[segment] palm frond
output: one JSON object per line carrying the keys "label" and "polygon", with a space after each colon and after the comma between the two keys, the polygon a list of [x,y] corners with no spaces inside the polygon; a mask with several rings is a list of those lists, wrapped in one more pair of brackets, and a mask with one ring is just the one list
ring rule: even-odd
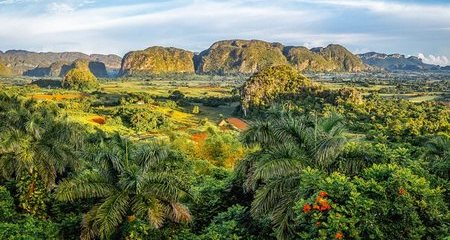
{"label": "palm frond", "polygon": [[167,214],[168,218],[177,223],[182,222],[190,222],[192,219],[192,217],[188,208],[184,205],[178,202],[170,202]]}
{"label": "palm frond", "polygon": [[118,192],[113,195],[108,197],[98,208],[96,212],[94,223],[98,227],[98,231],[101,238],[106,239],[110,237],[115,231],[117,227],[121,224],[123,220],[126,216],[130,206],[130,199],[129,195],[125,192]]}
{"label": "palm frond", "polygon": [[293,208],[295,201],[299,199],[300,195],[298,186],[301,178],[297,175],[288,176],[271,181],[261,188],[256,192],[254,201],[252,203],[251,210],[251,214],[255,217],[261,216],[267,214],[272,218],[272,222],[276,229],[277,238],[282,239],[288,239],[292,231],[292,227],[294,212]]}
{"label": "palm frond", "polygon": [[166,201],[178,201],[181,196],[190,196],[189,190],[189,186],[183,181],[172,174],[163,172],[157,173],[147,174],[141,188],[137,191],[140,193],[147,194],[154,196],[159,199],[162,199]]}
{"label": "palm frond", "polygon": [[286,202],[280,199],[287,198],[291,198],[292,202],[297,199],[292,199],[292,194],[297,188],[299,184],[300,178],[298,175],[293,175],[277,179],[272,180],[262,187],[256,191],[255,197],[252,203],[251,211],[252,215],[256,216],[260,216],[264,214],[272,214],[276,208],[280,208],[279,204],[283,204]]}
{"label": "palm frond", "polygon": [[56,192],[56,196],[58,200],[65,201],[73,201],[77,199],[80,199],[96,197],[106,197],[110,196],[114,193],[116,189],[114,185],[110,182],[103,176],[97,172],[89,170],[87,170],[72,179],[62,181],[59,185]]}
{"label": "palm frond", "polygon": [[272,130],[272,122],[268,121],[266,122],[260,121],[257,121],[250,123],[250,127],[242,134],[242,140],[245,144],[250,145],[260,144],[263,145],[269,145],[274,142],[275,142],[274,136]]}
{"label": "palm frond", "polygon": [[144,171],[145,172],[146,172],[151,168],[159,165],[169,158],[169,150],[165,147],[160,145],[154,144],[149,145],[147,144],[137,150],[134,158],[139,166],[143,167]]}
{"label": "palm frond", "polygon": [[98,207],[99,209],[100,204],[97,204],[97,205],[91,208],[87,213],[83,215],[81,225],[81,232],[80,239],[85,240],[89,240],[94,239],[99,236],[98,235],[99,231],[99,227],[96,223],[95,225],[95,220],[97,213]]}

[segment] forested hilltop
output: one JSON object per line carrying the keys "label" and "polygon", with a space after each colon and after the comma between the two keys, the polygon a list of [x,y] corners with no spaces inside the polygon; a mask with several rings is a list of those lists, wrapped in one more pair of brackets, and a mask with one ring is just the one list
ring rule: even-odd
{"label": "forested hilltop", "polygon": [[[309,50],[302,47],[288,47],[278,43],[271,43],[259,40],[226,40],[213,43],[210,48],[195,55],[187,51],[179,49],[176,51],[172,48],[153,47],[142,51],[128,53],[124,58],[121,72],[125,75],[132,75],[133,69],[141,74],[151,74],[163,72],[181,73],[194,71],[199,74],[251,74],[267,67],[279,65],[291,65],[300,70],[323,72],[341,71],[342,72],[356,72],[366,70],[366,67],[359,58],[340,45],[330,45],[324,48],[316,48]],[[173,59],[179,59],[174,64]],[[185,57],[187,53],[191,58]],[[170,66],[173,68],[169,69],[165,66]],[[155,68],[156,64],[160,66]],[[181,60],[182,64],[178,64]]]}
{"label": "forested hilltop", "polygon": [[260,40],[223,40],[214,43],[207,49],[197,53],[187,50],[171,47],[153,46],[143,50],[131,51],[122,57],[112,54],[107,55],[101,54],[93,54],[89,55],[77,52],[64,52],[60,53],[44,52],[39,53],[20,50],[11,50],[4,52],[0,52],[0,66],[5,65],[0,70],[7,68],[10,75],[18,75],[34,77],[64,77],[73,62],[82,59],[91,62],[90,68],[96,77],[106,78],[121,77],[139,77],[160,74],[167,74],[188,73],[222,75],[249,75],[268,67],[280,65],[289,65],[300,71],[315,73],[322,73],[345,72],[351,73],[389,71],[399,71],[448,72],[449,68],[425,63],[417,57],[412,56],[406,57],[400,54],[387,54],[371,52],[357,55],[352,53],[343,46],[336,44],[331,44],[325,47],[317,47],[309,49],[302,46],[286,46],[280,43],[273,43]]}
{"label": "forested hilltop", "polygon": [[[91,59],[79,59],[70,64],[63,78],[31,80],[27,77],[11,77],[12,72],[5,63],[0,68],[0,239],[170,239],[189,240],[268,239],[448,239],[450,235],[450,109],[448,105],[450,88],[447,76],[433,76],[433,81],[417,78],[405,80],[378,75],[351,75],[350,79],[335,73],[328,80],[321,75],[304,75],[301,71],[314,66],[304,64],[298,52],[304,52],[324,69],[359,71],[359,61],[347,56],[347,52],[338,46],[312,50],[300,48],[285,48],[276,43],[226,41],[195,57],[191,52],[170,48],[152,48],[128,55],[131,60],[124,60],[129,67],[136,61],[142,61],[137,69],[127,68],[122,73],[139,73],[137,78],[129,77],[121,80],[97,78],[90,67]],[[248,77],[240,75],[197,75],[192,65],[195,60],[204,71],[223,73],[240,69],[252,74]],[[160,74],[142,77],[140,70],[147,67],[160,70]],[[171,71],[176,65],[186,73],[174,75]],[[258,56],[259,49],[270,52],[270,58]],[[159,65],[145,62],[162,59],[168,63]],[[242,60],[232,62],[232,54],[237,54]]]}

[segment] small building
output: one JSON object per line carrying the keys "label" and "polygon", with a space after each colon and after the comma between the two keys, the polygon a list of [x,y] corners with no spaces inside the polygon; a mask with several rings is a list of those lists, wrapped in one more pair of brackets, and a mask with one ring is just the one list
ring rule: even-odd
{"label": "small building", "polygon": [[247,123],[242,120],[238,118],[228,118],[226,119],[222,119],[218,124],[219,127],[224,128],[224,127],[228,127],[231,129],[239,131],[243,131],[247,129],[248,125]]}

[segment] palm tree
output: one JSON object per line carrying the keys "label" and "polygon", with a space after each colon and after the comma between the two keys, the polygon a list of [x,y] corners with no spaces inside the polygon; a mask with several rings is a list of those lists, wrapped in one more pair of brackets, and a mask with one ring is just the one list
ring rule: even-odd
{"label": "palm tree", "polygon": [[44,103],[40,103],[30,100],[23,100],[17,97],[11,97],[3,94],[0,98],[0,117],[2,120],[0,124],[0,162],[1,176],[6,179],[15,178],[19,180],[18,185],[26,179],[30,179],[28,186],[22,186],[23,191],[19,192],[21,203],[21,207],[28,212],[35,214],[43,214],[43,209],[38,209],[37,206],[28,203],[35,193],[37,182],[35,181],[43,182],[44,186],[48,190],[54,187],[58,175],[63,174],[69,168],[74,168],[76,165],[76,153],[82,146],[82,140],[83,132],[78,126],[68,122],[67,120],[59,116],[58,109],[53,105]]}
{"label": "palm tree", "polygon": [[52,105],[48,105],[30,100],[22,100],[15,97],[11,97],[6,100],[4,95],[0,100],[2,103],[0,107],[0,116],[2,120],[0,124],[0,139],[1,143],[0,150],[0,165],[2,175],[7,178],[12,176],[19,177],[23,174],[31,174],[36,172],[45,183],[47,187],[51,188],[54,184],[58,173],[62,173],[67,166],[72,166],[75,162],[75,154],[82,146],[83,131],[81,131],[79,126],[69,122],[64,118],[59,116],[58,109]]}
{"label": "palm tree", "polygon": [[95,154],[87,154],[85,158],[90,159],[92,166],[73,178],[62,182],[57,188],[57,199],[64,201],[92,198],[101,200],[83,216],[81,239],[88,239],[99,237],[103,239],[111,237],[117,230],[120,225],[135,218],[145,219],[155,228],[161,227],[166,219],[176,222],[192,220],[189,211],[181,202],[181,198],[189,196],[189,188],[181,172],[186,164],[184,158],[162,145],[152,144],[141,146],[134,146],[126,139],[117,135],[108,141],[103,141],[94,148]]}
{"label": "palm tree", "polygon": [[299,198],[300,173],[305,167],[309,166],[326,171],[332,171],[332,165],[342,151],[347,141],[345,129],[340,116],[333,114],[326,118],[308,117],[296,117],[288,114],[266,121],[253,122],[243,136],[243,140],[246,144],[259,146],[260,150],[250,155],[238,164],[237,172],[245,178],[244,185],[245,190],[255,192],[254,200],[252,203],[251,212],[253,216],[270,215],[275,226],[277,237],[283,239],[289,237],[292,232],[293,205]]}
{"label": "palm tree", "polygon": [[429,161],[431,171],[443,179],[450,180],[450,137],[444,136],[439,136],[430,140],[426,145],[427,149],[426,156]]}

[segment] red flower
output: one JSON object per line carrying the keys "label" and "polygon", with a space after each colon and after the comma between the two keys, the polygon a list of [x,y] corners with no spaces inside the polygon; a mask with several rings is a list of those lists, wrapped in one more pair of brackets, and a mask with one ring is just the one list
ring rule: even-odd
{"label": "red flower", "polygon": [[320,191],[319,194],[320,197],[327,197],[328,195],[328,193],[324,191]]}
{"label": "red flower", "polygon": [[331,207],[326,201],[320,204],[320,209],[318,210],[322,211],[326,211],[331,209]]}
{"label": "red flower", "polygon": [[326,211],[331,209],[331,207],[328,203],[327,199],[325,199],[320,196],[319,195],[316,199],[317,206],[316,204],[315,206],[314,204],[313,209],[316,209],[320,211]]}
{"label": "red flower", "polygon": [[402,187],[400,187],[398,192],[400,196],[401,195],[402,195],[406,194],[406,190]]}
{"label": "red flower", "polygon": [[343,232],[337,232],[335,236],[336,239],[343,239],[344,237],[345,236],[341,233]]}
{"label": "red flower", "polygon": [[318,228],[321,224],[322,223],[318,221],[317,223],[316,221],[316,225]]}
{"label": "red flower", "polygon": [[311,206],[308,204],[304,204],[303,208],[303,212],[306,213],[310,212],[311,210]]}

